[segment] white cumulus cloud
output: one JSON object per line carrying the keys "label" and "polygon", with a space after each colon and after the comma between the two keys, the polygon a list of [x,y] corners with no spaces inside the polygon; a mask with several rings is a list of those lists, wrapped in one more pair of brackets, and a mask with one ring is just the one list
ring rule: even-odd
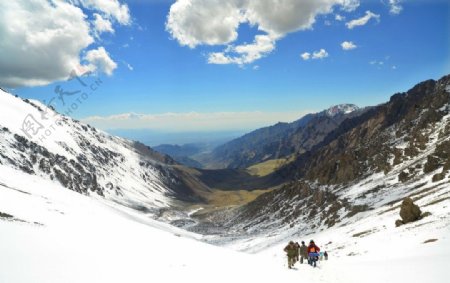
{"label": "white cumulus cloud", "polygon": [[131,19],[129,9],[126,4],[122,4],[117,0],[69,0],[69,2],[80,5],[84,6],[85,8],[95,10],[100,12],[106,16],[117,21],[123,25],[127,25],[131,23]]}
{"label": "white cumulus cloud", "polygon": [[332,12],[332,7],[337,4],[342,4],[342,1],[322,0],[318,1],[314,0],[251,0],[244,6],[246,19],[253,25],[258,26],[258,28],[274,37],[281,37],[290,32],[310,29],[315,22],[317,14],[327,14]]}
{"label": "white cumulus cloud", "polygon": [[321,59],[325,58],[329,56],[328,52],[325,49],[321,49],[318,51],[313,52],[312,57],[312,59]]}
{"label": "white cumulus cloud", "polygon": [[207,0],[179,0],[171,6],[166,25],[166,29],[170,32],[173,38],[177,39],[180,44],[193,48],[201,44],[213,45],[230,43],[238,37],[237,28],[242,20],[242,16],[237,1]]}
{"label": "white cumulus cloud", "polygon": [[306,61],[306,60],[315,59],[321,59],[325,58],[329,56],[328,52],[324,49],[322,48],[321,50],[315,51],[311,53],[309,52],[305,52],[300,55],[301,58]]}
{"label": "white cumulus cloud", "polygon": [[213,52],[208,54],[208,63],[211,64],[227,64],[234,63],[238,64],[240,62],[236,62],[234,61],[235,59],[228,56],[223,52]]}
{"label": "white cumulus cloud", "polygon": [[380,18],[380,14],[376,14],[370,11],[366,11],[365,17],[364,15],[363,17],[356,19],[352,20],[346,23],[346,25],[348,29],[352,29],[357,26],[362,26],[367,24],[372,18],[379,22]]}
{"label": "white cumulus cloud", "polygon": [[301,54],[300,57],[304,60],[309,60],[311,58],[311,54],[309,52],[305,52]]}
{"label": "white cumulus cloud", "polygon": [[208,63],[213,64],[228,64],[232,63],[242,65],[251,63],[259,59],[270,52],[275,49],[275,43],[273,39],[266,35],[257,35],[254,42],[250,44],[246,44],[228,47],[225,52],[218,52],[210,53],[208,59]]}
{"label": "white cumulus cloud", "polygon": [[343,50],[351,50],[357,48],[357,47],[353,42],[349,41],[345,41],[341,43],[341,46]]}
{"label": "white cumulus cloud", "polygon": [[114,28],[113,30],[112,23],[107,19],[105,19],[100,15],[96,13],[94,13],[95,20],[94,21],[94,25],[96,33],[97,34],[104,33],[102,32],[107,32],[114,33]]}
{"label": "white cumulus cloud", "polygon": [[341,9],[347,12],[349,12],[353,11],[360,6],[360,1],[358,0],[342,0],[341,2],[342,4]]}
{"label": "white cumulus cloud", "polygon": [[117,68],[117,64],[112,60],[107,52],[104,47],[99,47],[99,48],[92,50],[88,51],[85,56],[84,58],[88,63],[89,61],[89,68],[91,71],[95,71],[99,70],[107,74],[108,75],[112,75],[113,71]]}
{"label": "white cumulus cloud", "polygon": [[[130,23],[130,17],[127,6],[119,4],[117,0],[106,1],[82,0],[65,1],[59,0],[17,0],[13,1],[0,1],[0,85],[7,87],[46,85],[55,81],[67,79],[73,70],[85,67],[89,69],[95,68],[110,73],[115,69],[115,65],[104,48],[88,51],[89,46],[94,43],[101,32],[113,32],[111,20],[120,23]],[[98,11],[91,22],[80,6]],[[80,55],[86,52],[90,66],[82,66]]]}
{"label": "white cumulus cloud", "polygon": [[[210,53],[207,57],[208,63],[215,64],[249,64],[267,55],[275,49],[277,41],[289,33],[298,31],[311,29],[318,15],[331,14],[335,5],[346,11],[353,11],[359,4],[359,0],[177,0],[171,7],[167,18],[166,29],[179,44],[193,48],[199,45],[226,45],[223,51]],[[237,43],[239,26],[245,23],[257,28],[259,32],[254,38],[252,43]]]}
{"label": "white cumulus cloud", "polygon": [[26,85],[44,85],[56,80],[61,80],[68,77],[72,69],[79,65],[79,55],[81,50],[89,46],[94,40],[90,34],[89,23],[85,21],[85,16],[80,8],[61,1],[51,3],[45,0],[37,1],[15,0],[17,1],[0,1],[0,32],[1,36],[0,53],[0,84],[9,87],[14,87]]}

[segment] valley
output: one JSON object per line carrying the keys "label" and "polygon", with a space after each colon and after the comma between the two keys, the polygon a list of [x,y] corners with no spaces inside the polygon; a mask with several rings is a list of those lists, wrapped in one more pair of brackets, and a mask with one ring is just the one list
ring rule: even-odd
{"label": "valley", "polygon": [[[137,142],[115,137],[54,112],[51,119],[60,121],[56,133],[44,139],[23,137],[21,119],[26,113],[39,118],[46,106],[36,101],[26,101],[4,92],[0,95],[1,102],[0,209],[0,229],[18,237],[8,239],[26,247],[23,236],[27,233],[35,234],[42,247],[52,250],[45,238],[72,237],[61,230],[90,229],[101,236],[92,235],[100,244],[88,244],[88,235],[81,236],[80,244],[99,251],[92,264],[117,264],[104,260],[103,255],[111,256],[105,245],[113,245],[112,241],[120,241],[117,235],[132,242],[133,235],[117,229],[122,225],[151,238],[159,234],[189,247],[198,245],[202,251],[205,243],[245,253],[254,260],[255,256],[283,266],[281,248],[290,239],[314,239],[333,256],[333,261],[322,263],[325,270],[329,269],[330,275],[325,272],[322,279],[310,279],[314,282],[327,282],[338,266],[347,261],[356,265],[366,260],[384,266],[381,260],[384,255],[378,251],[376,242],[390,237],[388,248],[401,247],[407,252],[389,256],[394,261],[422,253],[426,245],[434,246],[437,265],[429,268],[439,270],[449,253],[448,249],[450,218],[450,147],[450,95],[448,88],[450,76],[438,80],[422,82],[407,92],[394,95],[388,103],[369,108],[343,119],[307,149],[293,149],[285,157],[265,160],[243,167],[237,165],[219,169],[204,169],[186,166],[167,155]],[[416,222],[395,227],[402,201],[408,196],[423,209],[427,216]],[[95,227],[101,219],[110,222],[105,234]],[[347,272],[340,272],[342,282],[357,280]],[[140,258],[132,251],[121,249],[121,256]],[[142,264],[133,260],[139,270],[132,269],[136,276],[142,273]],[[139,238],[135,244],[148,247],[145,238]],[[316,133],[322,128],[311,124],[305,123]],[[233,260],[241,255],[234,254],[226,257]],[[417,265],[399,264],[401,269]],[[302,136],[312,134],[301,128]],[[54,121],[41,120],[44,126]],[[271,268],[272,275],[281,273]],[[176,271],[184,268],[175,264]],[[97,215],[91,219],[89,211]],[[262,143],[273,144],[271,139]],[[28,264],[38,264],[31,259]],[[78,260],[79,254],[70,259]],[[36,250],[35,256],[43,252]],[[327,267],[330,262],[337,265]]]}

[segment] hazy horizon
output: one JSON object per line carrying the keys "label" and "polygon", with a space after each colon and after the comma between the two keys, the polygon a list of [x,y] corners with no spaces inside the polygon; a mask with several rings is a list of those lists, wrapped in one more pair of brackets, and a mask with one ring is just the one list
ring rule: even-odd
{"label": "hazy horizon", "polygon": [[224,131],[182,132],[169,132],[157,131],[149,129],[110,129],[105,131],[111,134],[143,143],[151,147],[166,144],[176,145],[195,144],[211,144],[213,147],[221,144],[241,136],[250,131]]}

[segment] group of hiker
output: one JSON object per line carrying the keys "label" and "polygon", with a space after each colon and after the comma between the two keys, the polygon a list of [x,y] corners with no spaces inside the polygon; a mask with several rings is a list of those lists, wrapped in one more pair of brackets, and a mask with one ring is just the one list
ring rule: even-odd
{"label": "group of hiker", "polygon": [[297,261],[300,261],[300,265],[306,260],[310,266],[316,267],[318,260],[323,258],[328,261],[328,254],[326,251],[322,253],[319,248],[312,239],[307,247],[304,241],[301,242],[301,245],[297,242],[290,241],[288,245],[283,249],[287,253],[288,261],[288,269],[292,268]]}

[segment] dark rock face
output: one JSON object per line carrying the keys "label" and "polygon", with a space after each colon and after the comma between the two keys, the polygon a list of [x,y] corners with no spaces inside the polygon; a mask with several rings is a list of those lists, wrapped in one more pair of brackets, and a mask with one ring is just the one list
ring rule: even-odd
{"label": "dark rock face", "polygon": [[[97,173],[94,165],[89,162],[85,156],[81,155],[76,158],[79,160],[69,160],[65,157],[60,155],[51,153],[45,148],[19,135],[14,134],[15,143],[11,144],[11,148],[18,150],[22,153],[20,160],[7,159],[10,164],[29,174],[36,174],[34,164],[43,173],[49,175],[51,179],[56,179],[65,187],[71,190],[87,195],[93,192],[103,196],[105,189],[98,185],[97,180]],[[96,158],[106,165],[110,162],[114,162],[118,155],[105,149],[97,147],[92,149],[88,147],[87,150],[92,150],[95,154]]]}
{"label": "dark rock face", "polygon": [[400,214],[403,223],[405,224],[416,221],[420,219],[422,213],[418,205],[414,204],[411,198],[405,198],[402,203],[401,205]]}
{"label": "dark rock face", "polygon": [[[424,166],[424,172],[427,173],[434,171],[441,167],[443,167],[443,174],[445,177],[445,172],[449,170],[450,170],[450,140],[449,142],[448,140],[443,142],[438,145],[433,153],[433,154],[428,156],[427,161]],[[447,128],[440,134],[447,136],[450,134],[450,130]]]}
{"label": "dark rock face", "polygon": [[[429,80],[421,83],[404,93],[394,94],[389,102],[370,109],[361,115],[344,121],[333,131],[326,136],[323,141],[315,146],[310,150],[298,156],[296,161],[281,168],[275,173],[285,176],[292,176],[318,182],[325,185],[336,184],[345,184],[376,172],[382,172],[386,173],[392,170],[392,157],[394,165],[415,157],[426,150],[426,144],[430,139],[424,132],[435,123],[441,121],[444,116],[450,113],[450,94],[446,91],[444,86],[450,84],[450,76],[447,76],[438,81]],[[450,141],[444,141],[437,145],[436,149],[429,157],[423,169],[412,167],[400,175],[398,180],[405,182],[422,172],[428,173],[441,168],[445,171],[450,169]],[[446,127],[440,134],[440,137],[449,136],[450,128]],[[407,143],[406,148],[398,148],[396,144],[400,142]]]}
{"label": "dark rock face", "polygon": [[279,123],[272,126],[259,129],[245,135],[216,148],[210,156],[209,165],[219,168],[246,168],[250,166],[267,160],[284,158],[292,154],[305,152],[322,141],[328,134],[334,130],[344,121],[348,118],[358,116],[367,110],[359,109],[354,105],[341,105],[318,113],[306,115],[300,119],[291,123]]}
{"label": "dark rock face", "polygon": [[[323,224],[330,228],[340,222],[340,214],[345,213],[346,217],[350,217],[358,213],[370,210],[370,207],[350,204],[347,199],[341,198],[329,190],[318,187],[313,184],[309,184],[304,182],[293,182],[282,187],[282,188],[263,194],[250,203],[236,211],[234,216],[229,222],[224,224],[224,226],[237,227],[250,233],[259,231],[256,229],[264,229],[276,227],[276,225],[291,225],[308,223],[307,227],[313,229],[318,227]],[[272,223],[270,219],[277,219],[276,223]]]}

